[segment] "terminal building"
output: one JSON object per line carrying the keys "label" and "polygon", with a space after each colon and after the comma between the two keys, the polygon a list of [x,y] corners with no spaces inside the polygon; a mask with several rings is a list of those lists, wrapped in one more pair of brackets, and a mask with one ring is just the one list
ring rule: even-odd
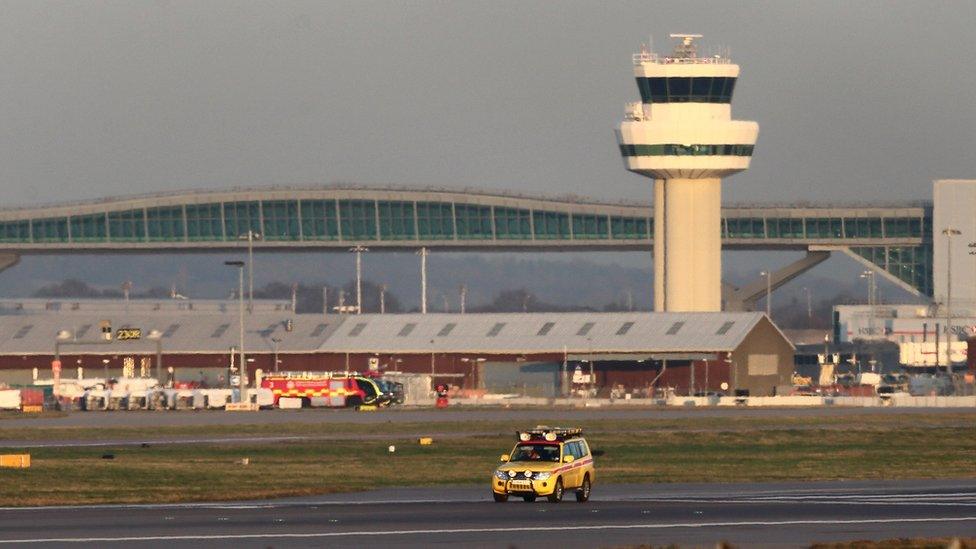
{"label": "terminal building", "polygon": [[833,314],[834,341],[844,343],[858,340],[895,342],[901,347],[902,365],[923,367],[944,366],[949,362],[957,365],[966,362],[967,340],[976,335],[976,214],[976,180],[936,180],[933,185],[933,206],[931,226],[926,228],[928,244],[932,249],[932,277],[933,291],[930,299],[920,300],[915,303],[880,303],[871,284],[868,290],[867,304],[834,306]]}
{"label": "terminal building", "polygon": [[[328,315],[292,313],[289,303],[256,303],[252,313],[244,315],[244,349],[249,370],[280,371],[389,371],[430,374],[434,380],[474,391],[550,396],[584,392],[605,396],[614,388],[641,395],[670,390],[680,395],[709,392],[733,395],[739,390],[762,396],[774,394],[790,384],[794,347],[762,313],[556,313]],[[49,377],[55,354],[62,364],[62,377],[73,377],[79,367],[85,377],[120,376],[126,367],[134,375],[155,375],[157,364],[176,369],[176,378],[216,385],[225,383],[232,352],[241,344],[236,302],[167,301],[104,304],[95,302],[7,302],[0,311],[0,380],[27,384],[33,375]]]}

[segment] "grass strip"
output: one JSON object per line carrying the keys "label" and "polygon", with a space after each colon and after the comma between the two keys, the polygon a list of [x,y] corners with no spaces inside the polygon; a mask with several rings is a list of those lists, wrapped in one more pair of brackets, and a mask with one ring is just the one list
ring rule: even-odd
{"label": "grass strip", "polygon": [[[42,505],[99,503],[145,503],[228,500],[312,495],[396,486],[422,486],[483,484],[487,493],[491,470],[497,465],[497,456],[513,446],[512,434],[462,437],[438,440],[431,446],[419,446],[415,440],[392,434],[387,441],[316,440],[290,443],[170,445],[132,446],[113,448],[46,448],[33,450],[31,469],[0,469],[0,501],[7,505]],[[976,477],[976,444],[970,427],[911,427],[894,430],[883,428],[708,431],[691,433],[679,431],[639,432],[605,430],[587,435],[593,448],[606,452],[598,460],[598,483],[628,483],[790,481]],[[387,445],[396,444],[397,452],[390,456]],[[251,461],[246,467],[237,463],[245,456]],[[115,459],[102,459],[103,454],[112,454]]]}

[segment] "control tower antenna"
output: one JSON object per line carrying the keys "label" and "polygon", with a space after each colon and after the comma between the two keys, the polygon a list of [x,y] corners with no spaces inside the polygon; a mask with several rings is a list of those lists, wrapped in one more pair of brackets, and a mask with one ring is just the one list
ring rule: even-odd
{"label": "control tower antenna", "polygon": [[696,40],[699,34],[672,34],[671,38],[680,40],[669,57],[643,51],[633,55],[634,71],[642,102],[628,105],[626,117],[615,132],[627,170],[654,179],[654,306],[656,311],[721,311],[721,179],[749,168],[759,129],[756,122],[731,120],[731,98],[740,69],[725,52],[699,58]]}

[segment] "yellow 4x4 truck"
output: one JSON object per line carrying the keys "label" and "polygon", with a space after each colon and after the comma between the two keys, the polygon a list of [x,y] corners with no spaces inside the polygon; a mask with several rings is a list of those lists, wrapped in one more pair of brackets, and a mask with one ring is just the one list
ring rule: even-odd
{"label": "yellow 4x4 truck", "polygon": [[502,463],[495,469],[491,482],[492,494],[495,502],[506,502],[510,496],[520,497],[530,502],[543,495],[552,503],[560,503],[566,491],[573,490],[578,502],[588,502],[595,477],[593,454],[582,434],[582,429],[539,426],[534,429],[517,432],[518,441],[511,453],[500,456]]}

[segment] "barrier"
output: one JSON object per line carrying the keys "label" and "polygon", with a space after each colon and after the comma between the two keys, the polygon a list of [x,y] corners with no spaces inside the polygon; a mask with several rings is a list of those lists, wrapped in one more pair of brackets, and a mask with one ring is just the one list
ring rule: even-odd
{"label": "barrier", "polygon": [[0,456],[0,467],[9,468],[30,468],[31,460],[30,454],[4,454]]}

